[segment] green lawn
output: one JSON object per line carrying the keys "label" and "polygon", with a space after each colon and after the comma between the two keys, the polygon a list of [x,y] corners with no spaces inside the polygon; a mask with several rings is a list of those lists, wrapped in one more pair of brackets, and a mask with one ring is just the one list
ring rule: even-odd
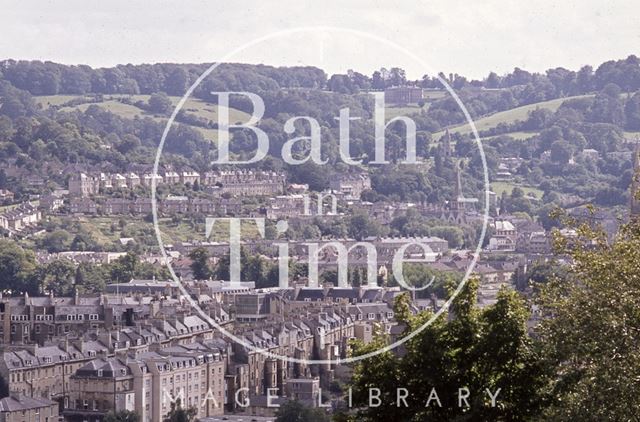
{"label": "green lawn", "polygon": [[[121,236],[139,238],[155,244],[155,233],[153,223],[145,221],[140,217],[128,216],[82,216],[64,217],[54,216],[50,217],[51,221],[59,225],[70,227],[73,222],[79,224],[81,231],[87,233],[100,244],[107,245],[117,242]],[[181,220],[174,223],[171,218],[160,218],[158,224],[165,244],[170,244],[180,241],[205,240],[205,223],[192,224],[190,219]],[[228,241],[228,223],[219,222],[215,224],[209,241]],[[242,224],[242,239],[258,238],[259,234],[254,224]],[[124,221],[124,227],[120,227],[120,220]]]}
{"label": "green lawn", "polygon": [[447,95],[451,95],[445,90],[425,90],[427,89],[423,90],[423,99],[428,102],[431,101],[443,98]]}
{"label": "green lawn", "polygon": [[639,140],[640,140],[640,130],[639,132],[635,132],[625,131],[624,134],[625,140],[628,142],[635,142]]}
{"label": "green lawn", "polygon": [[385,116],[386,120],[392,119],[398,116],[405,116],[417,113],[426,108],[420,108],[417,104],[413,105],[409,104],[404,106],[387,106],[385,109]]}
{"label": "green lawn", "polygon": [[541,190],[533,187],[523,186],[508,182],[492,182],[491,185],[492,189],[497,195],[499,198],[502,194],[502,192],[506,192],[509,195],[515,186],[521,189],[525,192],[525,195],[533,194],[537,198],[541,198],[543,194]]}
{"label": "green lawn", "polygon": [[[123,98],[127,98],[134,102],[139,101],[148,101],[150,95],[135,95],[131,96],[115,95],[113,96],[104,96],[104,101],[100,103],[87,103],[69,107],[62,107],[60,111],[68,111],[79,110],[83,112],[91,105],[96,105],[110,112],[127,119],[148,117],[159,122],[167,122],[167,116],[154,115],[133,105],[123,103],[118,99]],[[194,98],[189,98],[181,110],[205,119],[216,121],[218,117],[219,106]],[[54,96],[43,96],[35,97],[37,102],[45,108],[52,106],[60,106],[65,103],[82,96],[56,95]],[[248,121],[250,115],[237,109],[229,108],[229,121],[232,123],[240,123]],[[193,128],[201,132],[206,139],[217,140],[217,131],[213,129],[209,129],[193,126]],[[169,97],[174,105],[177,105],[181,97],[173,96]]]}
{"label": "green lawn", "polygon": [[517,140],[526,140],[538,135],[538,132],[528,132],[519,131],[515,132],[512,132],[501,135],[498,135],[490,137],[483,138],[483,140],[491,140],[501,136],[508,136],[513,138]]}
{"label": "green lawn", "polygon": [[[509,124],[519,120],[523,121],[527,119],[529,112],[539,108],[543,108],[548,109],[554,112],[558,109],[563,102],[570,99],[592,97],[592,94],[561,98],[519,107],[509,110],[500,112],[474,120],[474,123],[478,131],[488,130],[497,126],[501,123]],[[471,127],[467,124],[463,124],[449,129],[451,133],[471,133]],[[433,139],[438,139],[444,135],[445,131],[441,131],[433,134]]]}
{"label": "green lawn", "polygon": [[58,106],[63,104],[73,99],[81,97],[74,95],[53,95],[51,96],[34,96],[35,101],[44,108],[47,108],[51,106]]}

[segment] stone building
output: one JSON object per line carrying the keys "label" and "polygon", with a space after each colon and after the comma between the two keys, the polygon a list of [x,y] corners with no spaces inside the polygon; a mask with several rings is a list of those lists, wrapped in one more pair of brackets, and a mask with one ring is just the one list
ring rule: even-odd
{"label": "stone building", "polygon": [[385,100],[386,104],[408,104],[417,103],[423,99],[423,93],[422,88],[418,87],[410,86],[397,86],[386,88],[384,92]]}
{"label": "stone building", "polygon": [[330,189],[345,196],[345,199],[360,199],[362,192],[371,189],[371,181],[369,175],[365,173],[360,173],[356,174],[340,174],[330,180]]}
{"label": "stone building", "polygon": [[0,400],[0,422],[58,422],[59,416],[58,403],[46,399],[29,397],[19,394],[13,394]]}
{"label": "stone building", "polygon": [[69,179],[68,185],[69,193],[72,196],[87,197],[98,193],[100,185],[99,180],[94,179],[93,177],[89,176],[84,173],[80,173],[79,175],[72,175]]}

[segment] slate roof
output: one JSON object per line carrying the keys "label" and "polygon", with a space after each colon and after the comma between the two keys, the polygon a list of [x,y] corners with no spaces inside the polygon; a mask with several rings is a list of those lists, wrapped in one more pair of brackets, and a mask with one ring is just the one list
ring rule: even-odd
{"label": "slate roof", "polygon": [[39,408],[52,406],[57,403],[43,398],[35,398],[23,396],[9,396],[11,397],[6,397],[0,400],[0,412],[7,412],[20,411]]}

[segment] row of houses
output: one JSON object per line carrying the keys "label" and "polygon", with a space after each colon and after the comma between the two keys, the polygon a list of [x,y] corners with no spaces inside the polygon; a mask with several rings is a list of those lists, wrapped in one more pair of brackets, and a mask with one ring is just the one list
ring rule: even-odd
{"label": "row of houses", "polygon": [[[269,309],[270,318],[246,323],[217,319],[218,323],[228,326],[242,342],[237,343],[222,339],[218,330],[196,315],[183,312],[187,309],[179,296],[169,296],[177,291],[168,282],[134,281],[127,296],[111,304],[108,296],[61,298],[51,296],[7,298],[0,301],[4,329],[12,335],[4,346],[0,361],[0,374],[12,396],[56,401],[64,418],[71,421],[102,420],[109,411],[129,410],[137,412],[143,422],[160,422],[170,410],[170,398],[180,397],[184,405],[195,407],[199,418],[215,416],[242,407],[253,414],[274,412],[264,406],[266,394],[274,388],[278,395],[312,400],[319,394],[319,377],[332,373],[346,355],[348,341],[354,337],[370,342],[374,323],[393,323],[393,310],[387,303],[308,303],[299,292],[294,296],[267,294],[279,305]],[[265,355],[265,351],[276,355],[294,356],[300,359],[323,359],[329,362],[321,365],[288,362]],[[209,304],[221,302],[208,296],[202,286],[189,289],[204,309],[210,310]],[[44,343],[34,342],[37,333],[49,332],[48,327],[54,327]],[[236,294],[245,297],[264,293],[240,288]],[[284,305],[291,316],[284,320],[278,313]],[[303,311],[292,311],[302,304],[307,308]],[[223,303],[240,303],[226,297]],[[15,335],[34,332],[21,339]],[[234,295],[229,289],[224,295]],[[140,295],[148,289],[151,294]]]}
{"label": "row of houses", "polygon": [[133,172],[122,174],[101,173],[94,175],[83,173],[71,176],[68,183],[70,196],[86,197],[98,194],[101,189],[133,189],[139,186],[151,187],[155,179],[156,185],[165,184],[169,185],[180,184],[195,186],[209,187],[221,193],[228,193],[232,195],[245,195],[262,196],[283,194],[286,181],[285,175],[270,171],[235,170],[199,173],[194,171],[166,171],[161,174],[146,173],[138,174]]}
{"label": "row of houses", "polygon": [[[241,213],[243,209],[241,200],[234,198],[217,198],[213,199],[199,198],[191,198],[184,196],[169,196],[161,200],[158,200],[157,205],[158,212],[165,214],[177,214],[181,213],[233,215]],[[70,201],[70,212],[75,214],[134,215],[149,215],[152,211],[153,207],[151,198],[146,197],[133,199],[123,198],[108,198],[102,203],[89,198],[74,197]]]}
{"label": "row of houses", "polygon": [[0,229],[3,229],[7,231],[11,234],[19,234],[32,227],[36,226],[42,219],[42,213],[34,203],[26,202],[16,206],[10,207],[0,212]]}

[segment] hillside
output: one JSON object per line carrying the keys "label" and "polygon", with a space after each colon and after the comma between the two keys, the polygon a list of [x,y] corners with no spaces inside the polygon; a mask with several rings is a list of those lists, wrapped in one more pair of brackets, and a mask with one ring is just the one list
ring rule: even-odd
{"label": "hillside", "polygon": [[[493,128],[502,123],[507,124],[513,123],[519,120],[523,121],[527,119],[529,112],[539,108],[547,109],[554,112],[560,107],[563,102],[572,99],[590,97],[594,96],[592,94],[559,98],[547,101],[535,103],[492,114],[475,120],[474,121],[476,128],[479,132]],[[471,128],[469,124],[463,124],[448,129],[452,134],[459,133],[464,134],[471,133]],[[433,139],[438,139],[445,134],[444,130],[433,134]],[[524,139],[529,137],[525,132],[518,132],[517,138]]]}
{"label": "hillside", "polygon": [[[78,110],[84,112],[90,105],[96,105],[123,118],[130,119],[147,117],[160,122],[166,122],[167,116],[153,114],[133,104],[139,101],[148,102],[150,95],[122,95],[104,96],[102,102],[94,102],[94,97],[86,96],[54,95],[50,96],[37,96],[33,98],[44,108],[54,107],[61,111],[69,111]],[[195,98],[189,98],[181,110],[201,118],[217,121],[219,106]],[[229,108],[230,122],[246,122],[249,118],[249,114],[236,109]],[[202,133],[205,138],[215,140],[217,139],[217,131],[213,129],[191,126]],[[175,96],[169,96],[174,106],[180,101],[181,97]],[[78,105],[83,100],[88,101]]]}

